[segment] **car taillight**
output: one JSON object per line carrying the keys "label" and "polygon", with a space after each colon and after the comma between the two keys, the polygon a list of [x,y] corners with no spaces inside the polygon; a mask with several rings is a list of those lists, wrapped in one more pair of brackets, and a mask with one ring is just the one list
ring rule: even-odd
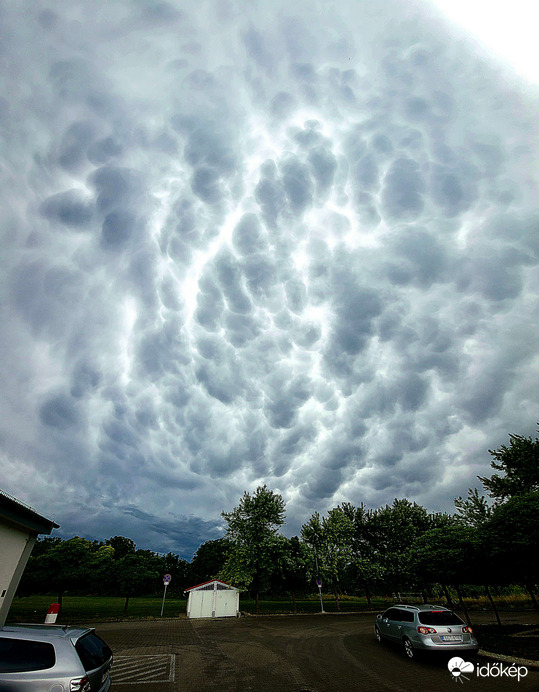
{"label": "car taillight", "polygon": [[70,692],[89,692],[91,691],[89,679],[86,675],[85,677],[72,679],[70,682]]}
{"label": "car taillight", "polygon": [[471,627],[470,626],[466,626],[461,628],[463,633],[468,633],[473,634],[473,631]]}
{"label": "car taillight", "polygon": [[425,635],[430,634],[434,634],[436,633],[436,629],[429,627],[422,626],[418,626],[417,629],[418,633]]}

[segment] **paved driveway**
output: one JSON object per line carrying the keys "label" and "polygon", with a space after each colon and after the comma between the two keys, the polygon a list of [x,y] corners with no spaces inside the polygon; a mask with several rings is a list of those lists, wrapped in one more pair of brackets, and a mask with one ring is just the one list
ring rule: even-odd
{"label": "paved driveway", "polygon": [[[191,620],[182,619],[98,624],[96,629],[112,647],[115,657],[112,679],[114,692],[299,692],[305,690],[316,692],[380,691],[405,692],[432,690],[443,692],[461,688],[442,662],[408,661],[399,650],[377,643],[373,635],[373,615],[361,614],[245,617],[239,619]],[[539,671],[530,670],[525,679],[471,677],[463,683],[469,690],[524,691],[539,690]]]}

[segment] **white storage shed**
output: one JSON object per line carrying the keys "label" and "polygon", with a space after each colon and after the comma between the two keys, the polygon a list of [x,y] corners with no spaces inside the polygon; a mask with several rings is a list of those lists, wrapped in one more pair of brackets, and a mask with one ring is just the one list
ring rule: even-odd
{"label": "white storage shed", "polygon": [[187,610],[187,618],[203,618],[234,617],[238,615],[239,611],[239,589],[224,582],[215,579],[186,589],[184,593],[188,593]]}

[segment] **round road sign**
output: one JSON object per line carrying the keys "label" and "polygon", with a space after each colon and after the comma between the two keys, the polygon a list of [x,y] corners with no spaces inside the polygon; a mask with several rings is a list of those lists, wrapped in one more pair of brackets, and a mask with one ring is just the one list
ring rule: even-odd
{"label": "round road sign", "polygon": [[169,574],[165,574],[163,578],[164,585],[165,584],[169,584],[171,581],[171,575]]}

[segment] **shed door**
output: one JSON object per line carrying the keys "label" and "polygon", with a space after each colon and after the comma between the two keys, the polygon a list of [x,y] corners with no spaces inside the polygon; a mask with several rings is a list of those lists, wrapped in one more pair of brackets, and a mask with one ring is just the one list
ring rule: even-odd
{"label": "shed door", "polygon": [[190,618],[212,618],[213,596],[213,590],[199,590],[192,592],[192,600]]}
{"label": "shed door", "polygon": [[216,592],[215,616],[217,617],[236,616],[236,591],[218,590]]}

